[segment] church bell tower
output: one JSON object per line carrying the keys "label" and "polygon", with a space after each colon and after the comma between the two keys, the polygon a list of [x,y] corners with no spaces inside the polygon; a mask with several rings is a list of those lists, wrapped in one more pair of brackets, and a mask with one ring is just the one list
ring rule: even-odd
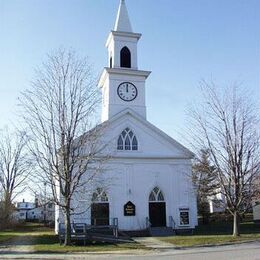
{"label": "church bell tower", "polygon": [[120,112],[128,108],[131,109],[145,119],[146,119],[145,90],[145,82],[151,71],[143,71],[138,69],[138,63],[137,46],[138,42],[141,37],[141,34],[133,32],[125,2],[125,0],[121,0],[117,15],[116,21],[114,29],[109,34],[106,44],[108,51],[108,67],[105,67],[99,81],[99,86],[102,90],[102,122],[110,119]]}

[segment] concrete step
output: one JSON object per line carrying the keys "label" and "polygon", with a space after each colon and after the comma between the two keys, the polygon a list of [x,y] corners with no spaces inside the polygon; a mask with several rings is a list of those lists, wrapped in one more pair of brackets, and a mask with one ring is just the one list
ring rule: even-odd
{"label": "concrete step", "polygon": [[154,227],[150,228],[150,235],[153,236],[171,236],[176,235],[175,231],[170,227]]}

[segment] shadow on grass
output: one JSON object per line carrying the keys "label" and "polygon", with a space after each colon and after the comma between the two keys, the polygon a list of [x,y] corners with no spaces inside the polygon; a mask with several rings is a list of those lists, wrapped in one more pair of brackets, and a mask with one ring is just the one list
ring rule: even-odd
{"label": "shadow on grass", "polygon": [[11,232],[20,233],[25,233],[36,232],[53,231],[53,228],[47,227],[43,225],[45,224],[39,223],[33,223],[28,222],[21,224],[17,225],[12,228],[10,228],[2,230],[2,232],[8,232],[13,233]]}
{"label": "shadow on grass", "polygon": [[[18,240],[16,236],[2,244],[5,246],[15,246],[13,245],[20,246],[32,246],[36,245],[39,246],[43,245],[47,246],[54,245],[59,245],[59,240],[57,235],[48,235],[43,234],[39,235],[27,235],[23,237],[19,237],[19,239]],[[115,242],[117,243],[112,243],[96,241],[87,241],[87,245],[91,246],[100,247],[111,247],[111,245],[115,247],[123,245],[127,247],[129,243],[121,243]],[[75,242],[72,242],[72,246],[82,246],[84,245],[83,241],[79,241]],[[131,244],[132,247],[135,244]]]}
{"label": "shadow on grass", "polygon": [[27,235],[25,236],[18,236],[20,237],[15,236],[11,237],[7,240],[2,243],[5,246],[11,246],[15,245],[19,246],[34,245],[40,244],[41,246],[42,244],[49,245],[59,243],[58,236],[54,235]]}

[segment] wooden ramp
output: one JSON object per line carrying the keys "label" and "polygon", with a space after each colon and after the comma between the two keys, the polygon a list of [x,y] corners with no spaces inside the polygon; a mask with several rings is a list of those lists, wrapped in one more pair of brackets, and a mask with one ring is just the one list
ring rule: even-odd
{"label": "wooden ramp", "polygon": [[[74,242],[83,242],[85,246],[88,242],[92,242],[94,241],[98,242],[117,243],[135,243],[130,237],[125,234],[118,231],[118,227],[114,225],[104,226],[96,226],[77,223],[77,224],[73,223],[72,225],[71,240]],[[63,225],[63,228],[60,224],[59,231],[59,240],[61,245],[64,240],[65,238],[65,230]]]}

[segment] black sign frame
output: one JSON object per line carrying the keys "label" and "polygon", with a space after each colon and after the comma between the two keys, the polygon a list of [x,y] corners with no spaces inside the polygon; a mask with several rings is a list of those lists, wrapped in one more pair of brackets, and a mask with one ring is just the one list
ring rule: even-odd
{"label": "black sign frame", "polygon": [[135,216],[136,214],[136,209],[135,204],[134,204],[130,201],[128,201],[124,206],[124,216]]}

